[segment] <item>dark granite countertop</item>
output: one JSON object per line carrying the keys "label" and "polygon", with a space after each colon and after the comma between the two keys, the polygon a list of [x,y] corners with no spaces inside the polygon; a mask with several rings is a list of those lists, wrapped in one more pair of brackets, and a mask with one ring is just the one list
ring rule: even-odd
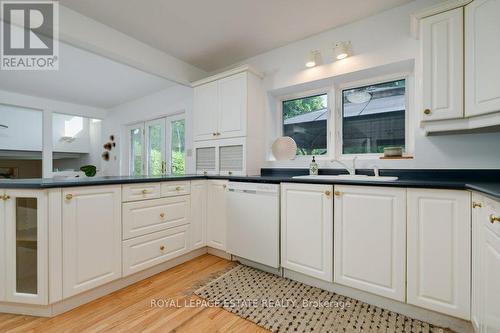
{"label": "dark granite countertop", "polygon": [[[86,178],[88,177],[65,179],[22,179],[16,180],[0,179],[0,188],[27,188],[40,189],[66,187],[138,183],[172,181],[200,179],[224,179],[232,181],[274,183],[290,182],[299,183],[339,184],[352,185],[381,186],[448,189],[471,190],[476,191],[500,200],[500,170],[381,170],[380,175],[385,176],[398,176],[399,180],[384,182],[351,180],[299,179],[294,179],[293,176],[307,174],[307,170],[298,169],[262,169],[262,175],[250,176],[212,176],[194,175],[149,177],[145,176],[118,176]],[[331,171],[324,170],[323,174],[337,174],[346,172],[337,170]],[[361,174],[370,174],[371,170],[356,170]]]}

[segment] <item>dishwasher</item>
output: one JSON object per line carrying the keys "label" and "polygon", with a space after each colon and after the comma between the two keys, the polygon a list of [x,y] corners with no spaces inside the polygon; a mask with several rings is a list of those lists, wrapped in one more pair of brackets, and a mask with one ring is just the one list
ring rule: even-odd
{"label": "dishwasher", "polygon": [[280,188],[279,184],[252,183],[246,182],[229,182],[227,188],[227,252],[233,255],[264,265],[275,268],[279,268],[279,198]]}

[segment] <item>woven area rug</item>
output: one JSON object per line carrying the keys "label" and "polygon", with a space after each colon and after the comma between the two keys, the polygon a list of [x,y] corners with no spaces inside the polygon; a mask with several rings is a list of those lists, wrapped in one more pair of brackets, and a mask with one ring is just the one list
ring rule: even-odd
{"label": "woven area rug", "polygon": [[194,292],[207,302],[206,306],[218,306],[274,332],[445,332],[449,331],[415,319],[330,292],[242,265],[239,265]]}

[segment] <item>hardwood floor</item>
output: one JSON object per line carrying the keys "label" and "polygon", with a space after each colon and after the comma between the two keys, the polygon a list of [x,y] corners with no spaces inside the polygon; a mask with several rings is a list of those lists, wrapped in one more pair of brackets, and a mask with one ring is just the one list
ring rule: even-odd
{"label": "hardwood floor", "polygon": [[206,279],[214,273],[227,268],[232,264],[228,261],[208,254],[197,258],[142,281],[53,318],[42,318],[18,315],[0,314],[0,332],[138,332],[268,332],[251,322],[219,308],[185,307],[151,307],[151,300],[174,299],[181,305],[190,300],[196,300],[196,296],[186,296],[187,292],[198,282]]}

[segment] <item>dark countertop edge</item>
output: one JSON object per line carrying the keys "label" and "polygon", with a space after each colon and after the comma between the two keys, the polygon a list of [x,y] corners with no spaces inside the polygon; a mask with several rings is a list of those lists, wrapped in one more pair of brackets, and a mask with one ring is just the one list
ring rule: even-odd
{"label": "dark countertop edge", "polygon": [[310,183],[314,184],[379,186],[398,187],[425,188],[466,190],[472,190],[500,200],[500,182],[482,182],[432,179],[428,180],[420,180],[404,179],[388,182],[357,181],[341,180],[332,181],[328,180],[295,179],[289,176],[220,176],[186,175],[186,176],[138,178],[124,176],[120,177],[101,178],[93,180],[88,178],[84,178],[80,180],[59,181],[55,180],[38,180],[0,181],[0,189],[10,189],[14,188],[25,189],[42,189],[89,186],[143,183],[181,181],[203,179],[216,179],[247,182],[270,183],[278,184],[281,183]]}

